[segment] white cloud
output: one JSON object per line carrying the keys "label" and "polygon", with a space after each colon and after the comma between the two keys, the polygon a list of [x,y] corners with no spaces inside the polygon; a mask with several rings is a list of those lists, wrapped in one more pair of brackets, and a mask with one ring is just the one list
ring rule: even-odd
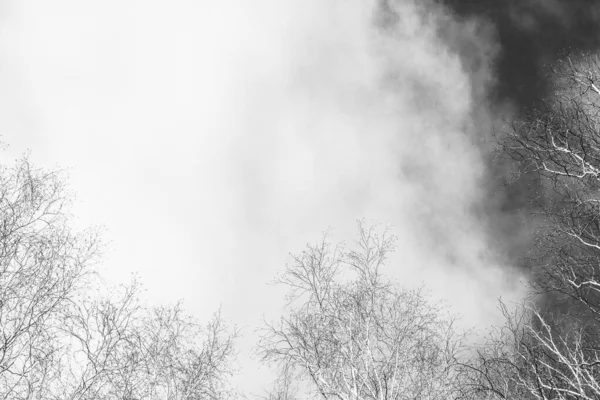
{"label": "white cloud", "polygon": [[[470,213],[471,206],[483,200],[480,183],[484,168],[479,150],[472,144],[476,106],[470,79],[458,58],[437,35],[437,24],[456,24],[432,6],[426,13],[424,3],[400,2],[396,27],[385,32],[374,27],[374,1],[294,0],[227,1],[52,1],[21,0],[9,2],[1,33],[0,110],[3,137],[17,152],[31,147],[34,159],[44,164],[71,167],[71,182],[80,202],[75,210],[83,224],[106,224],[113,249],[105,265],[107,275],[118,281],[134,270],[139,270],[155,302],[185,298],[191,311],[204,318],[223,302],[224,314],[244,325],[257,323],[262,313],[273,314],[281,305],[278,291],[264,285],[287,260],[286,253],[299,251],[331,224],[338,239],[351,239],[357,217],[395,224],[402,243],[390,271],[408,285],[425,281],[439,296],[446,296],[471,323],[488,322],[497,296],[512,290],[481,225]],[[255,388],[257,379],[246,377],[242,384]]]}

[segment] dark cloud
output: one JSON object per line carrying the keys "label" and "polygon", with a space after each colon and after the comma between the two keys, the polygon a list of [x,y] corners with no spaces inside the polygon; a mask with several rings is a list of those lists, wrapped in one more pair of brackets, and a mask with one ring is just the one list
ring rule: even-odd
{"label": "dark cloud", "polygon": [[[447,27],[441,26],[439,34],[453,50],[458,52],[470,74],[475,91],[480,86],[487,105],[501,125],[507,110],[518,115],[548,96],[551,86],[544,67],[554,62],[567,52],[576,53],[595,51],[600,45],[600,0],[437,0],[449,9],[454,18],[464,22],[460,31],[449,31]],[[488,196],[479,206],[479,211],[491,225],[490,230],[501,250],[516,264],[521,264],[522,256],[530,249],[533,229],[536,224],[532,216],[529,199],[540,190],[537,182],[527,175],[521,175],[516,181],[510,178],[519,166],[499,162],[489,156],[487,171],[487,182]],[[485,143],[489,137],[484,127],[479,134]],[[490,148],[486,146],[483,153],[489,152]],[[481,63],[492,62],[482,68]],[[472,29],[465,29],[471,22]],[[501,135],[501,128],[495,132]]]}
{"label": "dark cloud", "polygon": [[[543,66],[553,61],[564,51],[576,52],[596,49],[600,43],[600,30],[599,17],[600,1],[594,0],[440,0],[460,18],[477,18],[490,24],[495,31],[499,50],[495,64],[497,83],[493,91],[493,100],[497,102],[508,101],[518,109],[522,109],[534,104],[546,95],[549,86],[543,72]],[[467,61],[479,56],[464,48],[462,54]]]}

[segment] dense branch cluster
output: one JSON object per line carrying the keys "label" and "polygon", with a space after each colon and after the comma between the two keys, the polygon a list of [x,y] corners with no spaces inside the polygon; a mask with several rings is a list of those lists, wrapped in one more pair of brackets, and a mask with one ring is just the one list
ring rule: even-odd
{"label": "dense branch cluster", "polygon": [[380,236],[373,230],[360,226],[356,249],[345,251],[339,247],[334,249],[324,240],[296,257],[278,281],[291,289],[289,299],[289,315],[282,318],[277,324],[266,324],[258,351],[264,360],[276,363],[284,374],[294,374],[298,378],[307,382],[311,389],[323,397],[344,400],[373,399],[448,399],[455,390],[453,364],[462,346],[461,337],[453,330],[453,319],[436,304],[431,304],[421,290],[411,291],[401,289],[381,272],[387,255],[394,247],[394,239],[385,233]]}
{"label": "dense branch cluster", "polygon": [[229,331],[218,312],[207,325],[201,325],[183,312],[180,304],[167,307],[149,307],[139,301],[140,286],[137,280],[119,289],[102,290],[94,266],[99,254],[100,242],[96,231],[91,230],[76,234],[70,229],[67,207],[69,198],[59,172],[49,173],[32,168],[27,159],[22,159],[14,167],[0,166],[0,398],[9,400],[44,399],[98,400],[103,399],[219,399],[230,396],[227,380],[232,371],[230,364],[236,331]]}
{"label": "dense branch cluster", "polygon": [[480,396],[505,399],[600,399],[600,202],[600,106],[600,64],[595,56],[586,55],[578,59],[568,56],[548,71],[555,82],[555,93],[540,106],[511,123],[500,140],[499,154],[517,162],[523,175],[528,175],[537,186],[529,202],[538,217],[540,226],[536,233],[536,243],[528,263],[532,273],[531,286],[533,297],[517,312],[509,312],[505,307],[506,325],[497,329],[486,347],[478,350],[478,354],[465,370],[472,375],[471,387]]}

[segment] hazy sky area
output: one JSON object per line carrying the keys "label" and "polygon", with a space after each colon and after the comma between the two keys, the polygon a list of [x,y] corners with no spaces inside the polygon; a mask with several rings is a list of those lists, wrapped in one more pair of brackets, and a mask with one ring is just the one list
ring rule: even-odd
{"label": "hazy sky area", "polygon": [[[162,303],[184,298],[188,310],[204,320],[221,305],[225,318],[246,329],[240,345],[242,368],[240,387],[257,391],[269,381],[247,357],[254,327],[263,315],[273,319],[283,306],[282,291],[266,284],[289,261],[288,252],[300,252],[307,242],[315,242],[329,225],[333,228],[333,240],[353,240],[358,218],[392,224],[401,244],[386,270],[407,286],[425,283],[437,297],[445,297],[468,326],[483,326],[496,320],[497,298],[518,299],[519,278],[504,255],[492,242],[489,221],[472,211],[486,199],[484,155],[477,143],[497,117],[482,102],[496,78],[492,67],[499,50],[496,36],[483,19],[456,18],[430,1],[398,0],[384,19],[376,1],[354,0],[157,1],[111,0],[7,0],[0,3],[0,139],[10,146],[2,155],[5,161],[31,149],[31,159],[37,166],[68,168],[70,188],[78,195],[73,211],[80,226],[103,225],[109,250],[101,269],[111,282],[126,282],[132,272],[139,271],[151,302]],[[459,57],[460,43],[468,43],[479,62],[469,66]]]}

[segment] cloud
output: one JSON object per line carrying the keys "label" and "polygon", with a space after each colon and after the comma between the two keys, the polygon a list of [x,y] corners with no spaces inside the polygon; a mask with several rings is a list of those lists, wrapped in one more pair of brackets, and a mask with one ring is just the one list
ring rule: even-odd
{"label": "cloud", "polygon": [[[155,302],[183,297],[198,316],[206,316],[221,303],[226,317],[251,328],[263,314],[274,317],[283,305],[280,291],[265,285],[288,260],[287,253],[301,251],[305,243],[315,241],[328,226],[334,227],[334,240],[352,240],[358,217],[393,224],[401,244],[387,271],[408,286],[424,282],[439,297],[446,297],[464,317],[465,325],[493,323],[497,296],[516,296],[515,275],[501,248],[495,247],[489,220],[473,211],[489,199],[486,184],[488,173],[479,141],[495,118],[484,101],[495,80],[492,66],[498,50],[494,31],[476,18],[459,18],[436,2],[390,1],[385,12],[378,1],[276,0],[214,2],[108,1],[96,4],[65,0],[51,3],[21,0],[13,2],[1,43],[6,68],[0,76],[3,103],[11,107],[2,123],[12,128],[5,139],[19,148],[30,147],[36,160],[71,167],[71,183],[81,202],[76,211],[85,223],[104,223],[114,247],[106,264],[106,274],[118,280],[131,270],[139,270]],[[244,360],[247,374],[241,384],[252,389],[261,383]],[[253,339],[248,335],[243,352]]]}
{"label": "cloud", "polygon": [[[459,18],[478,18],[486,20],[489,26],[493,26],[497,32],[497,41],[501,49],[495,67],[498,79],[496,86],[491,89],[496,102],[511,102],[518,110],[536,103],[549,93],[550,83],[544,73],[543,68],[544,64],[553,62],[561,51],[568,50],[573,52],[594,50],[598,46],[599,12],[598,3],[594,0],[488,0],[475,1],[453,0],[441,1]],[[472,55],[463,52],[463,58],[471,59]]]}
{"label": "cloud", "polygon": [[[291,30],[288,51],[282,58],[291,60],[289,72],[275,80],[259,81],[261,101],[247,101],[252,121],[259,121],[258,136],[246,135],[233,145],[242,197],[251,200],[244,203],[243,215],[251,232],[255,226],[266,226],[279,237],[322,228],[316,221],[343,227],[341,236],[352,237],[348,222],[363,216],[393,223],[401,231],[402,255],[396,272],[405,279],[404,268],[411,271],[409,281],[422,279],[465,286],[489,288],[494,279],[502,279],[501,262],[489,247],[489,233],[472,212],[472,207],[486,200],[485,184],[486,168],[476,139],[490,128],[475,123],[492,119],[479,105],[485,93],[480,86],[493,81],[491,65],[495,43],[477,43],[472,33],[481,31],[476,21],[458,22],[451,19],[442,7],[404,2],[394,3],[395,24],[384,27],[375,24],[377,7],[362,2],[339,4],[333,1],[310,6],[304,1],[305,8],[314,10],[304,22],[296,22],[298,31]],[[453,33],[457,41],[467,37],[480,48],[489,46],[488,59],[481,60],[475,75],[439,34],[441,28]],[[438,288],[450,296],[458,295],[452,284],[446,289]],[[466,315],[478,314],[478,310],[465,310]],[[484,296],[476,290],[471,291],[472,296]]]}

